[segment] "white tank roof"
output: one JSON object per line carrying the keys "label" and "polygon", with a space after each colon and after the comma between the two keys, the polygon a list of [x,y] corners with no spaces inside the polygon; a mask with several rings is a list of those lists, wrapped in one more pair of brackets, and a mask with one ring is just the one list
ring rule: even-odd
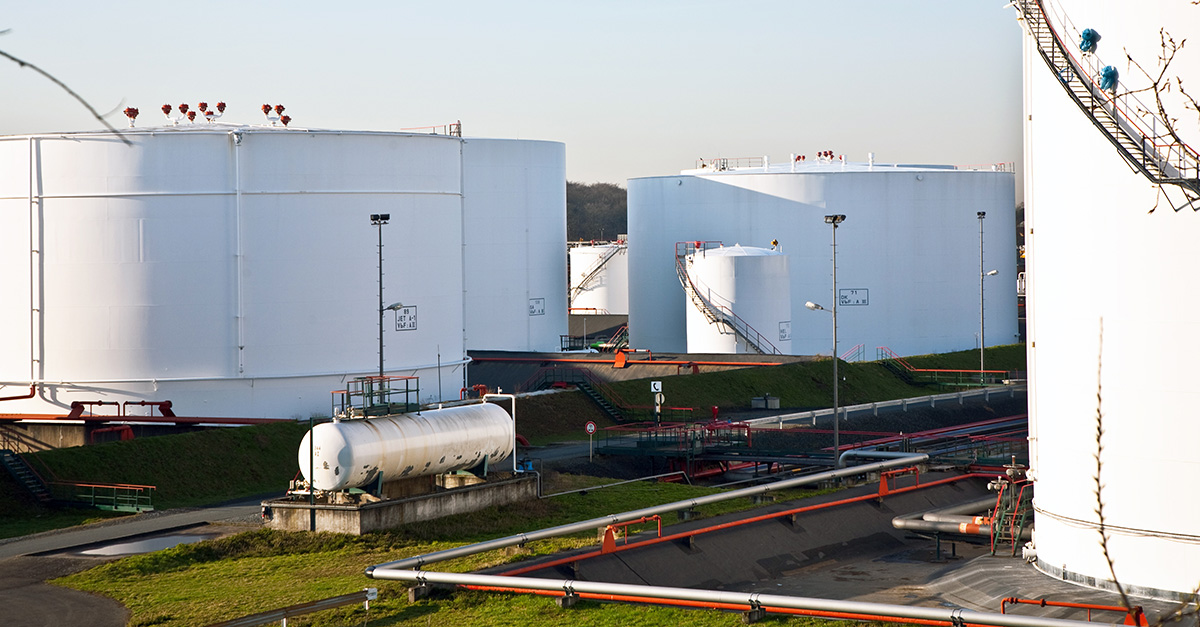
{"label": "white tank roof", "polygon": [[699,256],[709,256],[713,257],[730,256],[754,256],[783,255],[780,251],[757,247],[749,247],[736,244],[732,246],[724,246],[715,248],[707,249],[700,253]]}
{"label": "white tank roof", "polygon": [[[681,170],[680,175],[726,176],[744,174],[821,174],[845,172],[914,172],[937,171],[967,171],[1014,172],[1013,163],[1003,163],[968,165],[932,164],[876,163],[842,161],[836,159],[795,161],[783,160],[777,163],[756,157],[749,165],[721,164],[719,159],[711,160],[716,165],[709,165],[707,160],[704,167]],[[662,176],[653,176],[640,178],[662,178]]]}
{"label": "white tank roof", "polygon": [[[292,133],[329,133],[341,135],[377,135],[388,136],[392,135],[438,137],[459,140],[464,138],[450,135],[397,131],[377,131],[310,128],[293,125],[288,126],[263,124],[243,124],[212,122],[184,122],[177,125],[165,125],[118,128],[120,135],[138,136],[183,133],[192,133],[203,134],[208,133],[227,134],[234,131]],[[115,135],[112,131],[104,129],[93,130],[33,133],[29,134],[0,136],[0,139],[9,139],[35,137],[57,137],[72,136]]]}

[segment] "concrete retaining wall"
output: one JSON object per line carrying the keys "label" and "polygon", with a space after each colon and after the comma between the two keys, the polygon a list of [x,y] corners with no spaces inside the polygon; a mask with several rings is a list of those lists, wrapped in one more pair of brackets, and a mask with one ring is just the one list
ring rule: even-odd
{"label": "concrete retaining wall", "polygon": [[[531,474],[512,477],[421,496],[356,505],[332,505],[319,503],[315,505],[316,515],[316,530],[358,535],[374,531],[394,528],[407,523],[431,520],[448,516],[476,511],[489,507],[537,499],[537,478]],[[310,529],[310,510],[306,500],[289,500],[285,498],[263,501],[267,527],[289,531],[305,531]]]}

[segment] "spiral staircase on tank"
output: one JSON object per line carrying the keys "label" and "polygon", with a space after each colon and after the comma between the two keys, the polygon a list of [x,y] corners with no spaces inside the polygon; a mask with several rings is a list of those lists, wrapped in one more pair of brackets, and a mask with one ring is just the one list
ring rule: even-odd
{"label": "spiral staircase on tank", "polygon": [[1078,39],[1080,34],[1066,16],[1059,16],[1062,31],[1056,30],[1046,13],[1044,0],[1014,0],[1010,5],[1017,9],[1019,21],[1023,21],[1027,32],[1036,42],[1040,56],[1059,79],[1061,85],[1078,107],[1112,144],[1130,165],[1154,183],[1174,185],[1182,189],[1194,211],[1200,208],[1194,201],[1200,200],[1200,155],[1175,135],[1169,124],[1153,113],[1159,108],[1142,103],[1131,93],[1112,94],[1100,88],[1099,76],[1104,64],[1094,55],[1081,55],[1075,46],[1065,43],[1063,35]]}
{"label": "spiral staircase on tank", "polygon": [[683,288],[692,304],[703,314],[710,324],[717,324],[731,330],[753,350],[759,354],[768,355],[778,355],[782,354],[770,341],[729,308],[711,301],[703,296],[688,272],[688,257],[709,247],[719,246],[718,242],[678,242],[675,253],[677,274]]}
{"label": "spiral staircase on tank", "polygon": [[575,286],[571,288],[568,301],[572,304],[579,295],[600,273],[608,262],[625,247],[619,244],[614,244],[598,259],[589,267],[586,273],[583,277]]}

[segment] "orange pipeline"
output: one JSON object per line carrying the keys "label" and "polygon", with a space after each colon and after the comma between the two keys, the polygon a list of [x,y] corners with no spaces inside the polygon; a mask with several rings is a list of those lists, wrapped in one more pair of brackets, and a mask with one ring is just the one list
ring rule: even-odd
{"label": "orange pipeline", "polygon": [[[841,505],[873,500],[881,498],[877,492],[856,497],[752,517],[690,531],[650,539],[634,544],[621,545],[608,552],[610,554],[659,543],[672,541],[749,524]],[[597,550],[584,554],[532,565],[502,572],[503,576],[514,576],[597,557],[606,553]],[[983,473],[971,473],[913,486],[888,490],[890,495],[894,495],[958,481],[969,478],[990,478],[994,475]]]}
{"label": "orange pipeline", "polygon": [[[578,597],[591,600],[666,605],[697,609],[710,609],[744,611],[752,609],[749,605],[647,597],[579,592],[574,592]],[[866,614],[761,606],[766,612],[828,618],[901,623],[934,626],[939,627],[952,625],[951,621],[940,621]],[[563,593],[555,591],[527,589],[516,587],[509,588],[469,585],[462,585],[465,589],[479,591],[506,592],[555,597],[563,597]]]}
{"label": "orange pipeline", "polygon": [[[690,365],[713,366],[774,366],[785,365],[781,362],[736,362],[665,360],[643,361],[628,360],[625,365]],[[614,360],[558,358],[512,358],[476,357],[472,360],[477,362],[494,361],[553,363],[588,363],[614,365]]]}

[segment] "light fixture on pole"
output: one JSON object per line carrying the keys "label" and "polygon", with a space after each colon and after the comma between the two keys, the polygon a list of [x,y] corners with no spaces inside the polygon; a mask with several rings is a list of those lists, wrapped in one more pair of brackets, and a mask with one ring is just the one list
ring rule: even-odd
{"label": "light fixture on pole", "polygon": [[379,304],[378,313],[379,370],[379,376],[384,377],[384,336],[383,321],[385,309],[383,305],[383,278],[382,231],[382,226],[387,224],[390,219],[390,214],[370,214],[371,224],[377,227],[378,235],[378,300]]}

